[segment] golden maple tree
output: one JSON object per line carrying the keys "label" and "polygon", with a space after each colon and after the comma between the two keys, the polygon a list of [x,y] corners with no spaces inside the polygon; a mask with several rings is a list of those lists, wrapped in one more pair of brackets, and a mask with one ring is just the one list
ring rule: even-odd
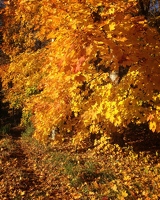
{"label": "golden maple tree", "polygon": [[[115,0],[111,1],[107,0],[103,1],[93,0],[47,0],[35,1],[22,0],[14,1],[10,0],[10,4],[5,9],[4,14],[4,19],[3,36],[4,40],[3,49],[11,58],[11,62],[8,67],[6,72],[2,76],[6,100],[10,102],[10,107],[22,108],[23,112],[23,123],[29,115],[35,129],[34,136],[38,139],[44,141],[48,139],[48,137],[53,129],[58,128],[63,137],[67,132],[74,136],[73,142],[77,144],[94,133],[96,134],[107,135],[116,130],[117,131],[127,126],[131,122],[136,124],[149,123],[149,128],[153,131],[160,132],[160,101],[159,84],[160,62],[160,44],[158,31],[154,28],[148,25],[147,19],[139,13],[138,1],[134,0],[124,1]],[[10,87],[7,86],[11,83]]]}

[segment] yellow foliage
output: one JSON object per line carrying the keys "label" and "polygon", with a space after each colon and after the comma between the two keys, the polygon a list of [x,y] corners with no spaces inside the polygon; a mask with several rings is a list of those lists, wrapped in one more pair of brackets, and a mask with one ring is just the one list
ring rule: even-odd
{"label": "yellow foliage", "polygon": [[[58,1],[27,1],[22,0],[13,2],[4,12],[5,20],[5,25],[3,29],[4,37],[4,41],[3,50],[12,57],[11,62],[6,72],[2,75],[6,101],[10,101],[11,107],[23,108],[23,111],[32,113],[31,120],[35,128],[34,136],[40,140],[47,140],[53,127],[58,127],[61,134],[68,132],[75,136],[74,141],[83,141],[93,133],[103,135],[106,131],[111,132],[113,128],[118,129],[128,125],[131,122],[140,123],[149,122],[149,126],[152,131],[160,131],[159,118],[159,112],[160,102],[159,102],[160,44],[155,30],[148,27],[144,18],[138,15],[132,16],[132,13],[137,12],[136,1],[114,1],[114,3],[108,0],[102,1],[86,1],[85,3],[77,0],[66,3]],[[116,83],[111,81],[110,74],[111,71],[119,71],[119,76]],[[157,115],[154,121],[149,121],[147,116],[155,115],[156,109]],[[12,86],[8,87],[10,82]]]}
{"label": "yellow foliage", "polygon": [[156,122],[155,121],[150,121],[149,124],[150,131],[151,129],[154,133],[156,130]]}

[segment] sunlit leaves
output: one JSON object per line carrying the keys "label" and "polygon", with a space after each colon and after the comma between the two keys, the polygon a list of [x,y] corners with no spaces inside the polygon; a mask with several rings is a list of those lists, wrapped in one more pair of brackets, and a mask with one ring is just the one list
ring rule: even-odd
{"label": "sunlit leaves", "polygon": [[116,8],[113,7],[109,8],[108,13],[110,14],[114,14],[115,13],[115,9]]}
{"label": "sunlit leaves", "polygon": [[111,31],[115,30],[115,23],[113,21],[110,25],[109,23],[109,30]]}
{"label": "sunlit leaves", "polygon": [[[136,123],[143,123],[148,122],[150,128],[153,132],[160,130],[159,123],[159,78],[160,68],[159,63],[160,59],[158,34],[154,29],[149,28],[145,19],[137,14],[137,1],[117,1],[111,2],[107,0],[103,1],[88,1],[84,2],[78,1],[63,2],[57,1],[27,1],[21,0],[16,2],[5,11],[4,44],[3,49],[13,58],[8,70],[4,74],[4,78],[3,86],[6,92],[6,100],[10,101],[12,107],[16,105],[32,112],[32,121],[35,127],[35,137],[41,140],[46,140],[50,133],[53,127],[58,126],[62,132],[72,132],[75,136],[75,140],[80,141],[90,136],[91,133],[99,133],[103,134],[106,130],[118,129],[128,125],[132,120]],[[116,82],[112,80],[110,74],[112,72],[116,71],[119,76]],[[151,120],[151,116],[157,114],[156,118]],[[10,82],[12,83],[12,87],[8,88]],[[125,72],[126,68],[129,70]]]}
{"label": "sunlit leaves", "polygon": [[150,121],[149,124],[150,131],[151,129],[154,133],[156,129],[156,122],[154,121]]}

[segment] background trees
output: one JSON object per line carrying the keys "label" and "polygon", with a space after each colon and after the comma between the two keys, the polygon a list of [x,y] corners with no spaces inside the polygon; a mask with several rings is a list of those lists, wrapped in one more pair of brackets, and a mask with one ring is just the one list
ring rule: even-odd
{"label": "background trees", "polygon": [[[3,14],[4,18],[3,37],[4,41],[3,48],[6,54],[10,55],[11,61],[2,77],[6,100],[10,102],[10,107],[22,108],[23,112],[22,123],[26,124],[31,121],[35,128],[34,137],[45,142],[53,129],[58,128],[60,134],[63,136],[68,133],[73,137],[73,142],[76,144],[95,134],[102,136],[110,135],[111,133],[119,131],[131,123],[136,124],[148,123],[150,130],[160,132],[160,96],[159,92],[160,54],[160,45],[158,29],[152,27],[148,25],[148,12],[150,12],[150,6],[148,9],[148,1],[119,1],[115,0],[111,2],[107,0],[103,1],[90,0],[82,1],[77,1],[73,0],[69,1],[50,0],[32,1],[20,0],[16,2],[10,1]],[[114,80],[111,78],[114,73],[118,75]]]}

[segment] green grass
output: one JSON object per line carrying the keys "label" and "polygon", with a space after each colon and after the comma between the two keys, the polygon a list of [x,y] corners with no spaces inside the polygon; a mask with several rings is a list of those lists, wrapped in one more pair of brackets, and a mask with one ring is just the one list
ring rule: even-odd
{"label": "green grass", "polygon": [[4,136],[9,133],[11,128],[11,124],[7,124],[1,127],[0,128],[0,135],[3,136]]}

